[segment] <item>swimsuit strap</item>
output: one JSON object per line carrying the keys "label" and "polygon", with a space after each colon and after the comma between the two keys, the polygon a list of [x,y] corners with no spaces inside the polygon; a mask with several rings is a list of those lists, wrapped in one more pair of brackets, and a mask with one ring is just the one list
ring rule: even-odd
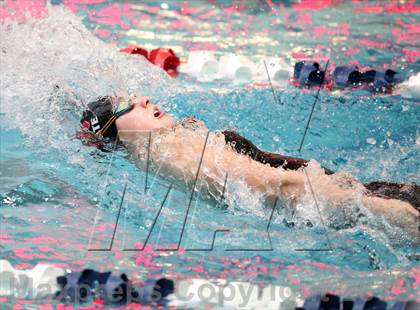
{"label": "swimsuit strap", "polygon": [[[268,164],[272,167],[276,168],[281,167],[288,170],[297,170],[308,165],[308,161],[304,159],[300,158],[285,156],[279,154],[262,151],[251,142],[234,131],[226,130],[222,132],[225,138],[226,143],[230,145],[236,152],[246,155],[255,160],[264,164]],[[334,172],[328,169],[323,167],[326,174],[333,174]]]}

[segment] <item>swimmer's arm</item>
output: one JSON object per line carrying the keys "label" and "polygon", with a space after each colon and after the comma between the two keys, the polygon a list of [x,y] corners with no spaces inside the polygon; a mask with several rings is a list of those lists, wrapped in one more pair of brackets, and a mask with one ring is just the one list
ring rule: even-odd
{"label": "swimmer's arm", "polygon": [[[252,189],[260,191],[270,198],[278,198],[283,199],[298,198],[304,193],[305,187],[304,177],[302,171],[285,170],[282,168],[275,168],[261,162],[254,160],[246,154],[239,153],[233,150],[231,146],[222,142],[217,145],[210,143],[206,145],[201,167],[199,177],[205,179],[209,185],[222,186],[227,175],[228,181],[235,180],[243,180]],[[159,150],[157,157],[166,158],[162,163],[162,168],[176,178],[185,180],[187,184],[192,184],[196,176],[196,172],[199,165],[200,159],[204,146],[204,140],[194,135],[187,135],[183,132],[179,135],[168,135],[164,141],[161,140]],[[225,133],[218,137],[224,141],[226,137]],[[215,133],[217,141],[217,135],[223,133]]]}
{"label": "swimmer's arm", "polygon": [[[292,195],[297,195],[301,193],[304,188],[304,184],[301,172],[295,171],[286,171],[280,168],[277,169],[253,160],[247,156],[233,151],[230,146],[215,146],[208,142],[205,149],[200,168],[199,178],[205,179],[209,184],[218,187],[222,187],[227,174],[228,182],[235,180],[243,180],[252,189],[260,191],[270,197],[288,198]],[[158,157],[166,158],[162,162],[162,168],[173,176],[179,179],[184,179],[188,184],[192,184],[195,178],[204,146],[203,140],[192,137],[188,137],[187,141],[182,137],[174,137],[172,139],[162,142],[161,140]]]}
{"label": "swimmer's arm", "polygon": [[[277,197],[281,199],[300,199],[305,193],[305,183],[308,183],[307,177],[303,171],[286,171],[281,168],[274,168],[255,161],[246,156],[233,151],[230,147],[218,148],[207,144],[203,157],[199,177],[204,178],[210,183],[216,186],[222,186],[227,173],[228,180],[244,180],[249,187],[259,191],[272,198]],[[187,142],[179,140],[179,143],[167,144],[177,149],[169,150],[174,156],[165,161],[165,167],[180,177],[185,177],[194,180],[204,145],[200,140]],[[391,222],[399,226],[403,226],[404,219],[411,222],[418,221],[419,212],[407,203],[397,200],[362,195],[361,199],[364,205],[376,215],[383,215]],[[322,200],[332,207],[339,207],[350,201],[354,201],[358,194],[353,190],[340,188],[329,176],[325,176],[311,180],[315,197]]]}
{"label": "swimmer's arm", "polygon": [[409,203],[395,199],[390,199],[382,198],[374,196],[368,196],[364,195],[362,199],[364,205],[376,216],[382,216],[390,223],[397,226],[402,227],[417,227],[420,223],[420,215],[419,211],[409,204]]}
{"label": "swimmer's arm", "polygon": [[319,199],[326,203],[329,207],[340,208],[348,204],[355,204],[357,197],[360,197],[361,201],[366,208],[375,216],[384,217],[389,223],[402,228],[408,228],[410,231],[414,227],[418,226],[420,218],[419,212],[412,206],[409,203],[395,199],[389,199],[363,194],[360,196],[360,193],[352,189],[345,189],[341,188],[332,180],[327,176],[312,181],[314,194]]}
{"label": "swimmer's arm", "polygon": [[[261,164],[241,155],[237,156],[233,155],[228,152],[224,155],[228,158],[230,166],[241,165],[247,168],[243,170],[243,175],[249,186],[263,192],[270,198],[277,198],[289,201],[294,204],[305,195],[305,191],[310,191],[304,187],[312,181],[312,189],[316,199],[322,199],[329,207],[336,208],[341,208],[349,203],[355,203],[356,198],[359,194],[355,190],[341,188],[327,175],[322,176],[329,181],[324,183],[322,180],[308,180],[308,175],[301,171],[286,171],[280,168],[274,168]],[[419,212],[408,203],[394,199],[388,199],[372,196],[368,196],[363,194],[361,198],[363,205],[369,209],[373,215],[382,217],[391,224],[403,228],[413,234],[419,234],[418,229],[420,222],[420,217]],[[308,193],[312,196],[312,191]]]}
{"label": "swimmer's arm", "polygon": [[223,173],[223,176],[219,175],[219,180],[227,175],[228,180],[243,180],[251,189],[259,191],[268,197],[273,198],[277,197],[283,199],[287,199],[300,196],[304,189],[304,184],[301,172],[293,171],[286,171],[281,168],[274,168],[253,160],[247,156],[233,151],[229,146],[225,146],[222,150],[210,146],[206,149],[206,153],[204,157],[203,164],[210,170],[217,174]]}

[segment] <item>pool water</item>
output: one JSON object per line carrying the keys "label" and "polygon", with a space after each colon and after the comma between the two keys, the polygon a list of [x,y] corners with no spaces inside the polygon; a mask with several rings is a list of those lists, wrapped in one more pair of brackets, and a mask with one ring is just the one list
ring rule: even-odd
{"label": "pool water", "polygon": [[[282,56],[291,63],[303,58],[338,64],[357,63],[379,69],[393,68],[409,76],[419,71],[418,7],[414,1],[285,1],[133,1],[54,1],[47,7],[35,4],[18,6],[12,1],[5,1],[0,11],[2,17],[0,115],[1,132],[0,181],[1,196],[0,259],[7,259],[20,268],[30,268],[40,262],[52,263],[67,269],[91,268],[121,270],[136,280],[163,274],[177,280],[197,277],[289,286],[296,295],[306,296],[326,290],[346,296],[373,294],[391,301],[398,299],[420,299],[419,245],[409,235],[364,212],[361,205],[350,206],[348,214],[330,212],[321,206],[321,215],[309,195],[294,215],[280,208],[271,215],[272,207],[263,203],[262,198],[239,182],[227,184],[227,193],[223,201],[213,202],[174,187],[163,177],[148,174],[137,168],[124,149],[106,153],[84,146],[75,137],[82,108],[86,102],[102,94],[139,92],[149,96],[178,118],[193,115],[205,121],[211,130],[234,128],[262,148],[289,155],[314,159],[308,171],[315,179],[321,165],[342,173],[335,178],[347,180],[350,174],[365,182],[377,180],[420,183],[420,103],[397,96],[355,92],[333,93],[322,90],[301,154],[298,150],[314,99],[316,91],[289,86],[285,89],[276,89],[277,102],[268,86],[237,85],[222,81],[202,84],[185,75],[173,79],[140,57],[119,53],[118,48],[134,42],[149,48],[170,47],[185,60],[190,50],[210,50],[219,55],[232,52],[255,57]],[[25,307],[43,302],[4,298],[0,301],[7,305],[19,303]],[[331,251],[312,251],[329,247]],[[114,239],[113,232],[118,218],[118,224]],[[149,189],[145,192],[146,177]]]}

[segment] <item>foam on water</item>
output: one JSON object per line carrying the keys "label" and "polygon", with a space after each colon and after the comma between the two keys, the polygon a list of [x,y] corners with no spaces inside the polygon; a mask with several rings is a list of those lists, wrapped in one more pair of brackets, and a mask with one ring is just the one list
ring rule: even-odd
{"label": "foam on water", "polygon": [[[57,119],[62,122],[61,108],[76,111],[82,107],[82,103],[103,94],[116,93],[123,95],[137,91],[149,95],[155,95],[160,92],[162,96],[168,95],[173,87],[173,83],[168,83],[168,79],[161,70],[151,65],[146,61],[137,57],[120,53],[115,48],[93,36],[83,25],[80,18],[63,8],[59,7],[50,7],[48,16],[41,20],[34,20],[19,24],[11,23],[2,23],[2,96],[3,110],[11,121],[20,128],[27,135],[33,137],[41,135],[46,132],[48,123],[40,124],[50,114],[50,120],[56,123],[49,128],[64,127],[57,124]],[[62,91],[75,101],[76,107],[66,107],[63,102],[58,102],[60,91],[57,96],[54,91],[55,84],[59,86]]]}
{"label": "foam on water", "polygon": [[[24,23],[1,23],[2,37],[1,44],[2,58],[1,95],[2,111],[5,115],[10,126],[18,128],[25,136],[25,144],[32,145],[35,153],[52,156],[50,165],[59,164],[59,158],[65,158],[70,164],[81,167],[86,174],[80,178],[97,181],[98,164],[89,156],[93,149],[83,147],[75,137],[75,133],[78,129],[81,112],[89,100],[104,94],[126,94],[136,92],[148,95],[156,100],[169,95],[175,86],[169,83],[168,78],[161,70],[151,65],[146,61],[137,57],[120,53],[113,47],[94,37],[83,25],[80,19],[69,11],[61,7],[50,7],[46,18],[39,20],[29,20]],[[105,165],[101,162],[99,166],[104,169]],[[51,150],[58,151],[53,156]],[[76,178],[75,183],[81,180]],[[165,107],[165,102],[160,100]]]}

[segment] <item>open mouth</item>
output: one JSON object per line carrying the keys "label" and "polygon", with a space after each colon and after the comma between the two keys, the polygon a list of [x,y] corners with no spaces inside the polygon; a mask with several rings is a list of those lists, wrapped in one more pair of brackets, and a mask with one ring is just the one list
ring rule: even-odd
{"label": "open mouth", "polygon": [[157,107],[155,107],[154,110],[153,115],[154,113],[154,117],[159,118],[160,118],[166,113],[162,111]]}

